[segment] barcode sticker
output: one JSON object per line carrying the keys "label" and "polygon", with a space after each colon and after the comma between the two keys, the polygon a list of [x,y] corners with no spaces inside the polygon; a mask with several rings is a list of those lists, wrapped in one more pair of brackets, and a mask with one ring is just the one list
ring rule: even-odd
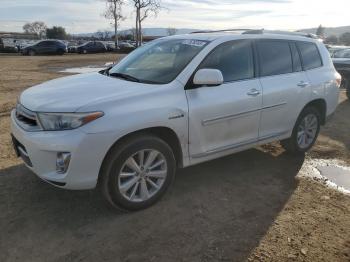
{"label": "barcode sticker", "polygon": [[194,46],[198,47],[202,47],[207,43],[206,41],[196,40],[190,39],[186,39],[188,40],[184,40],[182,43],[182,44]]}

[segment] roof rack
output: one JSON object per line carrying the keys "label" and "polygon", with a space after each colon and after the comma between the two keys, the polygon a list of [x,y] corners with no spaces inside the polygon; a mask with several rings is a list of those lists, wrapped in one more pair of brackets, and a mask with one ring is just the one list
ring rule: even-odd
{"label": "roof rack", "polygon": [[252,30],[243,32],[242,34],[273,34],[290,35],[306,37],[316,39],[320,38],[317,35],[309,33],[306,33],[298,31],[293,32],[289,31],[275,30],[269,30],[262,29],[258,30]]}
{"label": "roof rack", "polygon": [[207,30],[197,31],[191,32],[191,34],[206,33],[211,33],[228,32],[247,32],[255,30],[253,29],[224,29],[222,30]]}
{"label": "roof rack", "polygon": [[320,38],[317,35],[309,33],[305,33],[297,31],[295,32],[278,30],[274,30],[256,29],[225,29],[223,30],[209,30],[197,31],[190,33],[192,34],[205,33],[210,33],[229,32],[242,32],[242,34],[266,34],[264,33],[271,34],[291,35],[297,36],[301,36],[316,39]]}

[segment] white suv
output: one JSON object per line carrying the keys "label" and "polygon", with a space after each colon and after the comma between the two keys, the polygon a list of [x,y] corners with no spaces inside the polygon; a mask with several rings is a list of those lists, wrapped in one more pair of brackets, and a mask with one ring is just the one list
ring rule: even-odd
{"label": "white suv", "polygon": [[131,210],[148,207],[161,197],[173,180],[177,167],[186,167],[277,140],[290,152],[303,153],[310,149],[318,136],[320,127],[336,109],[341,79],[334,67],[327,49],[319,40],[304,36],[281,33],[249,30],[245,31],[200,33],[167,37],[152,42],[137,49],[112,68],[96,73],[76,75],[50,81],[25,90],[21,95],[16,109],[12,111],[12,136],[15,149],[29,168],[44,180],[58,187],[69,189],[90,189],[100,185],[106,198],[112,205]]}

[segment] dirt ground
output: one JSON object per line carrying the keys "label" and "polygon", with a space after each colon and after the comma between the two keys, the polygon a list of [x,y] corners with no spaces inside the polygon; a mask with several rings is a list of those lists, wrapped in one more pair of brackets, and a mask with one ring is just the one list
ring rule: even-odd
{"label": "dirt ground", "polygon": [[88,65],[99,65],[120,59],[117,55],[102,54],[98,55],[67,55],[60,57],[28,57],[0,55],[0,252],[0,261],[286,261],[350,261],[350,197],[312,180],[296,177],[302,165],[308,158],[339,159],[350,165],[350,104],[343,91],[335,117],[323,128],[317,143],[310,153],[303,157],[290,156],[276,143],[254,149],[178,171],[177,177],[171,189],[159,203],[146,210],[133,213],[120,213],[110,209],[104,202],[97,190],[87,191],[67,191],[55,188],[41,181],[16,159],[11,147],[9,132],[9,111],[15,104],[17,95],[24,89],[38,83],[65,75],[56,71],[60,68]]}

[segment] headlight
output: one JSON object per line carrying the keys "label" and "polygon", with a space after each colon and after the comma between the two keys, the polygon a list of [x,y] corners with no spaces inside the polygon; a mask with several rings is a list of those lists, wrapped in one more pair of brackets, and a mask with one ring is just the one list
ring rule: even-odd
{"label": "headlight", "polygon": [[68,130],[77,128],[86,124],[104,115],[103,112],[92,112],[88,113],[38,113],[38,117],[41,125],[43,129],[47,131],[60,130]]}

